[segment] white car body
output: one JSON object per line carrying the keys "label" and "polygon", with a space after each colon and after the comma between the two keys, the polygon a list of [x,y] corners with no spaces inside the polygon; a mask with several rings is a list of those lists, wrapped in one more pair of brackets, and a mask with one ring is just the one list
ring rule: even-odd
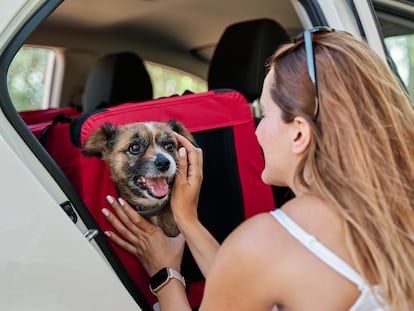
{"label": "white car body", "polygon": [[[19,310],[69,310],[140,310],[111,268],[84,235],[86,228],[79,222],[76,227],[59,206],[59,202],[64,201],[64,195],[41,164],[36,159],[6,118],[0,112],[0,144],[1,156],[0,167],[1,175],[0,182],[1,212],[3,216],[0,220],[0,244],[2,248],[0,255],[0,310],[8,311]],[[17,30],[44,1],[29,0],[27,1],[1,0],[0,37],[0,50],[2,50]]]}

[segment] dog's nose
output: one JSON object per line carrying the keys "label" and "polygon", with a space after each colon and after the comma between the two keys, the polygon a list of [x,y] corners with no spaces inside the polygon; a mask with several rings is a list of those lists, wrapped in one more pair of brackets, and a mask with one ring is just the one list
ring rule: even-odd
{"label": "dog's nose", "polygon": [[169,159],[162,154],[158,154],[157,153],[156,158],[154,163],[156,168],[161,171],[164,172],[168,170],[170,166],[170,162]]}

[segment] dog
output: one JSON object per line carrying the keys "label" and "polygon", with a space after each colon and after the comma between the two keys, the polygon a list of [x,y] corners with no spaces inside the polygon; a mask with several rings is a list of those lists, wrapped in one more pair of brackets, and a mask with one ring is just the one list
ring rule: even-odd
{"label": "dog", "polygon": [[173,217],[169,202],[173,183],[177,172],[177,161],[179,145],[173,132],[180,134],[196,145],[194,138],[183,124],[175,120],[171,120],[167,122],[138,122],[120,126],[116,126],[110,123],[106,123],[92,132],[82,146],[82,153],[89,157],[95,156],[105,161],[108,165],[119,196],[126,200],[136,211],[153,224],[159,226],[167,236],[173,237],[178,235],[179,231]]}

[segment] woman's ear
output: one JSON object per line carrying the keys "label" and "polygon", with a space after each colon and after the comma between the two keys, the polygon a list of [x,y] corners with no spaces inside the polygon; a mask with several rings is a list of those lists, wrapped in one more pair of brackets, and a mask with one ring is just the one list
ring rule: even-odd
{"label": "woman's ear", "polygon": [[312,136],[312,132],[311,128],[309,124],[303,117],[298,116],[292,121],[291,133],[292,151],[296,154],[303,154],[306,150],[311,142]]}

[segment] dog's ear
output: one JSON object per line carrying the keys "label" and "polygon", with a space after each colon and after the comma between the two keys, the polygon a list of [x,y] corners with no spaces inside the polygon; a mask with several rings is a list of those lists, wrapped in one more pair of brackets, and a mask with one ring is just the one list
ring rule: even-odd
{"label": "dog's ear", "polygon": [[99,127],[91,133],[87,139],[82,147],[82,153],[89,157],[95,156],[101,158],[106,153],[110,152],[112,149],[113,141],[116,136],[118,131],[117,127],[108,122],[103,125]]}
{"label": "dog's ear", "polygon": [[187,138],[194,146],[198,147],[198,146],[193,136],[192,135],[184,125],[180,122],[174,119],[170,120],[169,120],[167,124],[171,127],[173,131]]}

